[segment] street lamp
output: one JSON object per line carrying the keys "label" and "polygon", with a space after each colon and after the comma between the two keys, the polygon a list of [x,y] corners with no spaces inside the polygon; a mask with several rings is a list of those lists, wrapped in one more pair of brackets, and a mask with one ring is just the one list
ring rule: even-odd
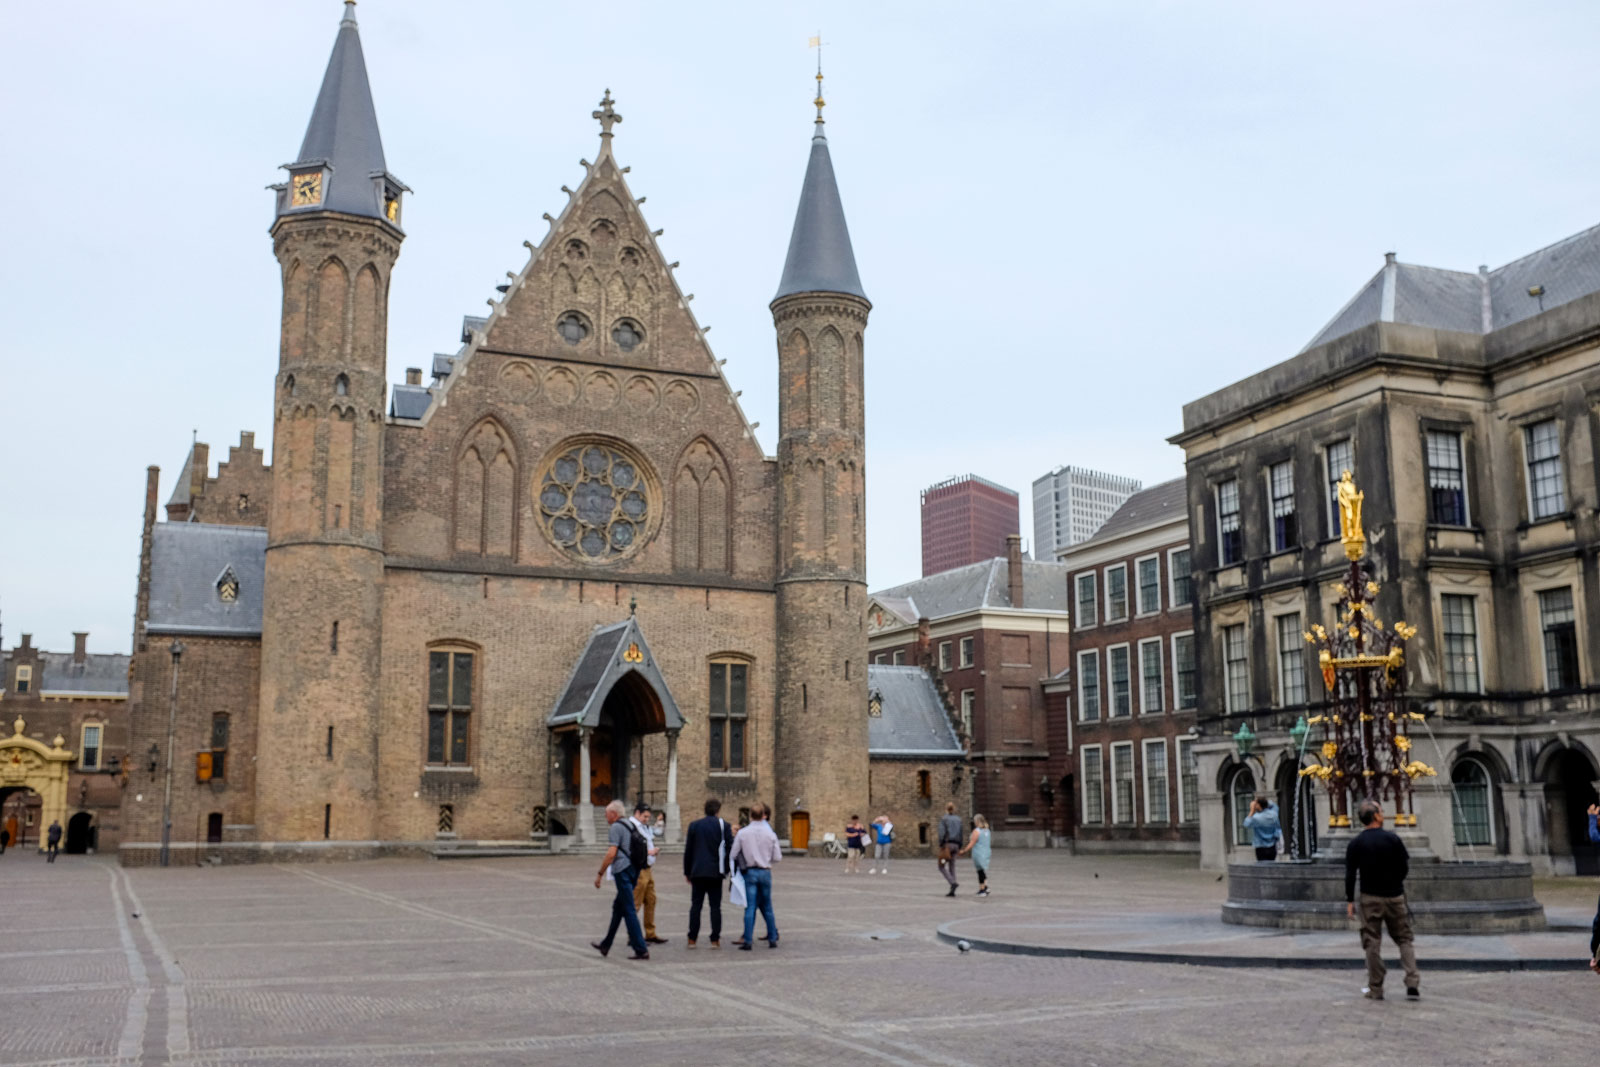
{"label": "street lamp", "polygon": [[[171,800],[173,773],[173,754],[175,735],[179,664],[186,647],[181,640],[175,640],[171,646],[172,672],[169,706],[169,718],[166,750],[162,829],[159,863],[162,868],[169,867],[171,828]],[[152,758],[155,754],[155,747],[152,743]]]}
{"label": "street lamp", "polygon": [[1297,753],[1302,751],[1310,729],[1305,716],[1302,714],[1288,732],[1292,747]]}
{"label": "street lamp", "polygon": [[1241,760],[1247,759],[1251,754],[1254,748],[1257,735],[1251,728],[1249,723],[1246,719],[1233,735],[1236,750]]}

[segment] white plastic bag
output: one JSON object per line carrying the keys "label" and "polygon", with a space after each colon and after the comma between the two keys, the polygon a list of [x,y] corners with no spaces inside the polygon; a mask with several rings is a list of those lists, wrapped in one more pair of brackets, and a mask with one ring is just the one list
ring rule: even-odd
{"label": "white plastic bag", "polygon": [[729,897],[730,903],[740,908],[745,907],[747,903],[745,881],[742,872],[735,871],[731,877]]}

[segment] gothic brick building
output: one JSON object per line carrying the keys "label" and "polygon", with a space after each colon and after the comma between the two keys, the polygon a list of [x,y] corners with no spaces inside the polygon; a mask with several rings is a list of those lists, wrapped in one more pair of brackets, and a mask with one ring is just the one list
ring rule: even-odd
{"label": "gothic brick building", "polygon": [[[166,742],[168,692],[176,690],[176,747],[186,768],[174,797],[173,840],[228,861],[294,855],[363,855],[448,841],[524,842],[548,832],[592,841],[600,803],[643,794],[678,829],[709,792],[733,808],[771,801],[779,832],[802,846],[869,805],[862,358],[867,313],[819,109],[790,245],[771,310],[779,342],[779,454],[764,455],[612,151],[617,114],[609,94],[601,101],[599,150],[549,231],[485,317],[467,318],[459,351],[385,394],[389,282],[402,246],[406,187],[386,166],[353,10],[348,4],[303,144],[276,196],[271,235],[284,286],[270,466],[246,434],[214,478],[198,443],[162,524],[147,505],[132,688],[132,750]],[[161,832],[159,805],[128,791],[123,861],[148,862]]]}

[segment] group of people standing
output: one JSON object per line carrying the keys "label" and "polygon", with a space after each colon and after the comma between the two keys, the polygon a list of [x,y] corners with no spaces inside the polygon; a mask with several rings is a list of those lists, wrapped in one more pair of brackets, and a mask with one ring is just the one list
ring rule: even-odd
{"label": "group of people standing", "polygon": [[[988,820],[981,814],[973,816],[973,829],[963,845],[963,825],[953,802],[949,802],[939,822],[935,854],[938,869],[949,885],[947,896],[954,897],[959,886],[955,860],[962,855],[971,854],[979,885],[976,896],[990,896],[987,880],[991,859],[991,835]],[[845,829],[847,874],[858,874],[869,834],[875,846],[873,865],[866,873],[888,873],[893,836],[893,824],[886,815],[881,815],[869,826],[862,826],[859,815],[852,815]]]}
{"label": "group of people standing", "polygon": [[[724,880],[733,882],[735,898],[742,896],[745,911],[742,937],[733,943],[737,949],[751,951],[757,912],[762,915],[768,947],[776,949],[779,938],[772,901],[772,867],[781,860],[781,846],[770,824],[770,808],[760,802],[751,809],[751,822],[736,828],[720,817],[720,799],[707,799],[703,817],[691,823],[686,833],[683,866],[684,880],[692,888],[687,948],[695,949],[700,935],[702,906],[710,905],[710,948],[721,949],[721,905]],[[653,866],[659,853],[647,805],[640,801],[632,819],[624,819],[625,804],[613,800],[605,810],[608,828],[608,849],[593,883],[598,890],[607,876],[616,883],[610,924],[604,939],[590,943],[603,956],[608,955],[620,927],[625,926],[633,960],[649,960],[649,946],[668,942],[656,934]]]}

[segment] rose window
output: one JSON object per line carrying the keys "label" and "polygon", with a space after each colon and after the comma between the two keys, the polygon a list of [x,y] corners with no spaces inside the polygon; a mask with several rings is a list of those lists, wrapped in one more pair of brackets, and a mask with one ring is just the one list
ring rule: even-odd
{"label": "rose window", "polygon": [[653,517],[650,501],[652,495],[638,461],[619,448],[606,442],[588,441],[559,449],[542,476],[538,498],[541,518],[548,535],[561,548],[590,562],[608,562],[623,558],[644,540]]}

